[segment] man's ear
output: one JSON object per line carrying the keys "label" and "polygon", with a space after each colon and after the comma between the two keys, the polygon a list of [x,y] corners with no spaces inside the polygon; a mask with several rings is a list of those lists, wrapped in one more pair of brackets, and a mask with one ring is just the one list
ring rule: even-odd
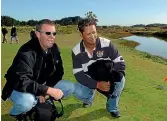
{"label": "man's ear", "polygon": [[83,40],[83,33],[80,32],[80,36]]}
{"label": "man's ear", "polygon": [[38,38],[40,37],[40,34],[37,30],[35,33]]}

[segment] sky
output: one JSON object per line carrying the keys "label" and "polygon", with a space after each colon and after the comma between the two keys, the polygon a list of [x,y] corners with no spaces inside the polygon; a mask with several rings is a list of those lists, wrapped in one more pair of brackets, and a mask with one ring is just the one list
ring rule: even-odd
{"label": "sky", "polygon": [[142,24],[163,23],[167,24],[167,0],[1,0],[1,15],[6,15],[14,18],[18,20],[22,20],[27,21],[31,19],[38,20],[44,19],[59,20],[65,17],[69,17],[78,16],[85,17],[85,15],[88,11],[92,11],[97,16],[98,22],[99,20],[98,25],[117,25],[128,26],[138,24]]}

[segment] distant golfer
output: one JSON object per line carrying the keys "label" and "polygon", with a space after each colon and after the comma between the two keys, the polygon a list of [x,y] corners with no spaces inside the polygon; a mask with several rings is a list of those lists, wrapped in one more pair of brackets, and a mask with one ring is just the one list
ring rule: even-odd
{"label": "distant golfer", "polygon": [[33,28],[30,33],[30,39],[34,39],[37,38],[36,33],[35,35],[35,30]]}
{"label": "distant golfer", "polygon": [[2,43],[7,43],[7,37],[6,36],[8,32],[6,28],[4,27],[2,27],[3,40]]}
{"label": "distant golfer", "polygon": [[13,24],[11,31],[11,43],[10,41],[11,45],[15,39],[16,41],[16,42],[18,45],[19,41],[17,37],[17,30],[15,26]]}

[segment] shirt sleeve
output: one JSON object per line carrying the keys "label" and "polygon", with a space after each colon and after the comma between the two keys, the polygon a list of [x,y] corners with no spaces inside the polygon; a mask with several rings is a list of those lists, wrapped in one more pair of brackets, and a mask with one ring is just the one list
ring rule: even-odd
{"label": "shirt sleeve", "polygon": [[114,63],[114,70],[119,71],[117,72],[122,72],[125,76],[125,71],[124,73],[125,69],[125,62],[123,58],[119,53],[115,46],[110,42],[109,47],[109,57]]}

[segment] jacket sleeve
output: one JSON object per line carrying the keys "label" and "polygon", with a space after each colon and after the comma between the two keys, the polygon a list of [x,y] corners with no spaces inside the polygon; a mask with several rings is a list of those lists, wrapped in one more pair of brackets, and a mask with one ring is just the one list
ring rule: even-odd
{"label": "jacket sleeve", "polygon": [[72,52],[72,56],[73,66],[73,73],[77,81],[83,85],[88,87],[92,89],[95,89],[97,85],[97,81],[93,79],[84,73],[82,66],[82,65],[79,58]]}
{"label": "jacket sleeve", "polygon": [[114,63],[114,70],[118,71],[116,72],[121,72],[125,77],[125,71],[124,73],[125,69],[125,62],[122,56],[121,57],[118,51],[114,45],[110,42],[109,47],[109,57]]}
{"label": "jacket sleeve", "polygon": [[15,84],[14,89],[22,92],[26,92],[31,93],[38,96],[39,95],[45,95],[47,91],[48,87],[44,85],[40,84],[39,84],[32,79],[33,77],[33,66],[35,62],[35,58],[34,60],[30,55],[25,52],[18,52],[14,60],[12,65],[9,69],[5,77],[6,77],[7,81],[15,81]]}

